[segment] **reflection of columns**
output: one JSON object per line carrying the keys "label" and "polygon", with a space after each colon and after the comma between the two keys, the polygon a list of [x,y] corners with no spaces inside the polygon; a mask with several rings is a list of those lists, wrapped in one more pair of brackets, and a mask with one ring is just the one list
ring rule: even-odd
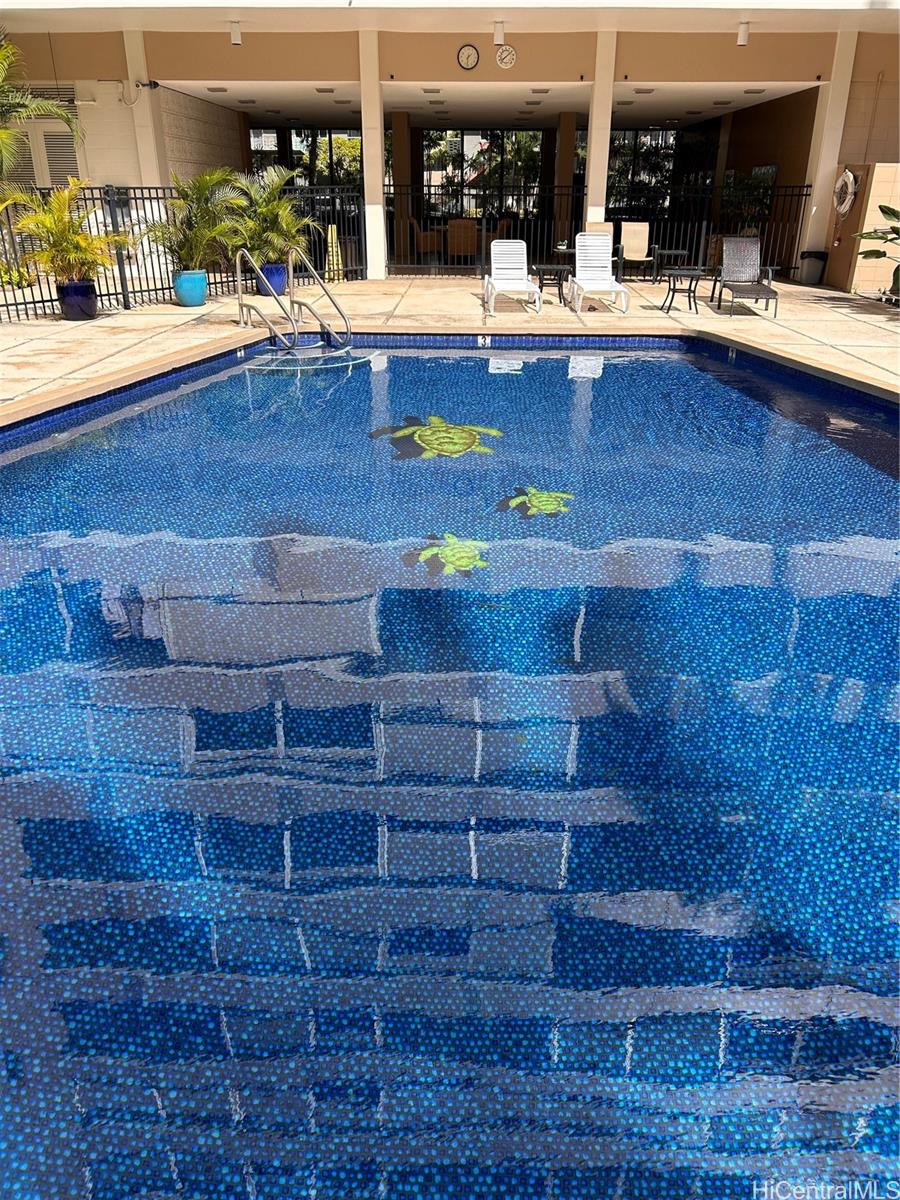
{"label": "reflection of columns", "polygon": [[393,112],[391,116],[392,148],[392,172],[394,192],[394,246],[395,260],[399,262],[410,262],[410,222],[411,147],[410,132],[410,118],[408,112]]}
{"label": "reflection of columns", "polygon": [[165,145],[162,129],[159,94],[158,90],[135,87],[136,81],[146,82],[149,78],[143,34],[140,30],[126,30],[122,35],[125,53],[127,79],[124,86],[128,101],[136,100],[131,110],[142,186],[164,185],[169,182]]}
{"label": "reflection of columns", "polygon": [[598,32],[588,131],[585,227],[605,222],[606,195],[616,50],[616,34],[612,32]]}
{"label": "reflection of columns", "polygon": [[843,30],[836,35],[835,50],[829,82],[820,84],[806,175],[806,181],[813,185],[800,242],[800,249],[824,249],[832,209],[831,196],[835,181],[857,43],[857,33]]}
{"label": "reflection of columns", "polygon": [[573,380],[573,401],[571,421],[573,445],[573,450],[576,455],[581,455],[588,449],[592,419],[592,404],[593,380],[589,378],[578,378]]}
{"label": "reflection of columns", "polygon": [[384,208],[384,124],[379,65],[379,47],[377,30],[359,30],[359,52],[361,103],[362,145],[366,240],[367,274],[368,279],[382,279],[386,277],[386,250]]}
{"label": "reflection of columns", "polygon": [[554,220],[555,232],[555,241],[569,238],[572,210],[572,193],[576,132],[576,114],[572,112],[561,112],[559,116],[556,150],[554,183],[557,190],[556,194]]}

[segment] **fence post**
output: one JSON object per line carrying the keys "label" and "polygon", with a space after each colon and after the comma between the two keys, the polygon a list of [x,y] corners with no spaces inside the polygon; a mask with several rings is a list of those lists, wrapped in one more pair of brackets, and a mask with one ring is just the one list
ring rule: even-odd
{"label": "fence post", "polygon": [[[127,310],[132,308],[131,298],[128,284],[124,254],[121,247],[117,245],[115,252],[122,297],[123,307]],[[117,190],[111,183],[104,186],[105,197],[114,234],[119,234],[121,230],[119,224],[116,194]]]}

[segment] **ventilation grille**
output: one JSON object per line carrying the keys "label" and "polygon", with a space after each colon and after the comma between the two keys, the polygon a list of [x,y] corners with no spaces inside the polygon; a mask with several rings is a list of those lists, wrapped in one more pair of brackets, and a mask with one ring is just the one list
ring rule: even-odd
{"label": "ventilation grille", "polygon": [[28,89],[32,95],[44,99],[54,101],[73,115],[77,112],[75,101],[75,90],[73,86],[55,86],[51,85],[39,86],[31,85]]}
{"label": "ventilation grille", "polygon": [[30,142],[26,136],[19,141],[17,158],[15,164],[7,173],[5,180],[15,185],[23,187],[33,187],[36,182],[36,177]]}
{"label": "ventilation grille", "polygon": [[78,177],[79,171],[74,141],[71,133],[67,130],[63,132],[44,132],[43,138],[47,161],[50,186],[65,186],[69,177]]}

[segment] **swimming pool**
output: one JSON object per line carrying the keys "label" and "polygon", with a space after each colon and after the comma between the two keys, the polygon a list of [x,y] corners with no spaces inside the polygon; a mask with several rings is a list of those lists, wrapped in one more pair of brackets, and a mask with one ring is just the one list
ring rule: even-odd
{"label": "swimming pool", "polygon": [[6,1194],[21,1200],[388,1198],[556,1200],[748,1200],[763,1181],[887,1180],[896,1174],[896,755],[897,515],[895,415],[858,396],[730,363],[724,353],[648,344],[635,349],[457,351],[380,349],[353,371],[294,372],[257,350],[79,408],[0,437],[2,652],[4,1098],[0,1133]]}

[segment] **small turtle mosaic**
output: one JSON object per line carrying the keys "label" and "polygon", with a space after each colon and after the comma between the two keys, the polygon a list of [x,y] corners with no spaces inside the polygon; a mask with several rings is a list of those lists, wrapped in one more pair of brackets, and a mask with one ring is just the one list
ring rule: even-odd
{"label": "small turtle mosaic", "polygon": [[[426,459],[441,457],[457,458],[469,452],[486,454],[493,453],[493,448],[481,443],[481,434],[496,437],[502,436],[502,431],[495,428],[475,425],[454,424],[437,415],[430,415],[425,422],[415,416],[406,416],[404,425],[383,427],[372,431],[370,437],[375,438],[388,435],[396,451],[395,458],[402,459],[416,457]],[[410,439],[401,443],[400,439]]]}
{"label": "small turtle mosaic", "polygon": [[569,511],[569,507],[564,501],[574,499],[573,493],[544,491],[531,486],[516,488],[512,496],[502,499],[496,506],[499,512],[516,509],[521,517],[526,519],[541,515],[556,517]]}
{"label": "small turtle mosaic", "polygon": [[431,574],[458,574],[469,576],[474,568],[487,568],[490,564],[481,557],[481,550],[487,549],[488,543],[466,539],[461,539],[450,533],[445,533],[442,540],[435,534],[430,534],[428,538],[429,543],[426,547],[403,554],[403,562],[412,567],[424,562]]}

